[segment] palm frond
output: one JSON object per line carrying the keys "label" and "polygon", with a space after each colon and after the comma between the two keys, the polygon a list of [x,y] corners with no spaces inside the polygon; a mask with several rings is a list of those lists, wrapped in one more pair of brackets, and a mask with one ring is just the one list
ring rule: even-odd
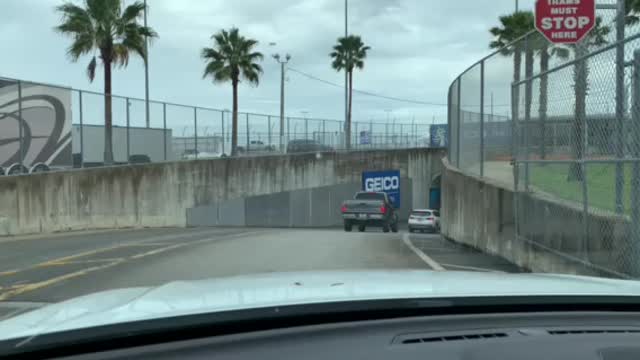
{"label": "palm frond", "polygon": [[513,14],[500,16],[499,18],[500,26],[490,28],[489,31],[493,38],[489,45],[490,49],[500,49],[499,53],[503,55],[508,56],[513,53],[514,49],[508,49],[507,47],[510,43],[530,32],[535,28],[535,22],[533,13],[529,11],[521,11]]}
{"label": "palm frond", "polygon": [[[150,27],[141,26],[138,22],[145,10],[144,4],[139,0],[123,9],[123,0],[84,0],[84,7],[78,6],[68,1],[55,8],[62,18],[61,22],[54,30],[71,37],[72,42],[68,49],[68,54],[72,61],[77,61],[80,56],[98,52],[102,61],[107,64],[113,63],[122,67],[128,64],[131,52],[137,53],[146,62],[145,39],[157,37],[157,33]],[[98,60],[94,57],[90,63],[90,68],[87,69],[91,80],[95,75],[95,69]]]}
{"label": "palm frond", "polygon": [[129,48],[123,43],[121,44],[115,44],[113,48],[113,58],[114,64],[118,65],[120,67],[125,67],[128,65],[129,61]]}
{"label": "palm frond", "polygon": [[95,79],[95,75],[97,66],[97,61],[95,56],[93,56],[87,68],[87,75],[91,83]]}
{"label": "palm frond", "polygon": [[120,18],[121,21],[127,23],[134,22],[139,19],[143,18],[145,10],[145,4],[141,1],[136,1],[136,2],[126,7],[122,14]]}
{"label": "palm frond", "polygon": [[258,85],[260,76],[263,72],[261,66],[257,63],[262,61],[264,57],[262,53],[253,50],[258,45],[258,41],[241,36],[237,28],[232,28],[228,30],[222,30],[212,35],[213,47],[209,47],[201,49],[201,58],[207,63],[204,72],[203,77],[212,77],[214,82],[224,82],[229,81],[237,83],[244,79],[251,84]]}
{"label": "palm frond", "polygon": [[345,70],[349,72],[355,68],[362,69],[368,52],[372,49],[365,45],[360,37],[356,35],[351,35],[346,37],[342,37],[337,40],[337,44],[333,47],[333,51],[329,55],[332,59],[332,67],[337,71]]}

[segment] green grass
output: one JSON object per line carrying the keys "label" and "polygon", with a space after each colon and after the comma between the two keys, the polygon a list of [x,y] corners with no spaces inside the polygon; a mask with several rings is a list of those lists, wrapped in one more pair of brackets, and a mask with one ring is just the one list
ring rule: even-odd
{"label": "green grass", "polygon": [[[542,165],[533,163],[530,167],[530,181],[531,185],[543,191],[556,196],[562,199],[582,203],[583,197],[582,182],[574,181],[571,182],[567,181],[569,166],[568,164],[550,164]],[[615,164],[589,164],[586,169],[587,175],[587,188],[588,202],[590,207],[613,211],[615,210]],[[624,201],[625,212],[630,213],[630,198],[631,164],[625,164],[624,167],[625,172]]]}

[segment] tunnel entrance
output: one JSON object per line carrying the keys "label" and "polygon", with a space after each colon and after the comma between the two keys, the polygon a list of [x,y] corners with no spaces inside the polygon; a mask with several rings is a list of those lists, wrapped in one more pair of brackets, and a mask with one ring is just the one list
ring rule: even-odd
{"label": "tunnel entrance", "polygon": [[429,208],[432,209],[439,210],[441,207],[441,175],[437,175],[432,180],[430,189],[429,194]]}

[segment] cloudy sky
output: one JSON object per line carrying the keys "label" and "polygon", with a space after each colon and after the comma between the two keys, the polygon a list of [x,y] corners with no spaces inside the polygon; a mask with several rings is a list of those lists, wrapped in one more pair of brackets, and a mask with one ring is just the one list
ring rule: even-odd
{"label": "cloudy sky", "polygon": [[[210,35],[219,30],[237,26],[245,36],[260,40],[259,50],[266,55],[263,63],[264,73],[259,87],[240,87],[240,110],[271,114],[279,114],[279,66],[269,55],[278,52],[292,54],[290,67],[330,82],[342,84],[345,78],[331,69],[328,54],[337,38],[344,33],[344,0],[148,0],[150,7],[149,22],[161,36],[152,45],[150,52],[151,99],[223,109],[231,108],[231,85],[217,85],[202,79],[203,62],[198,56],[203,46],[210,46]],[[354,88],[387,96],[439,104],[446,104],[447,88],[455,76],[488,52],[489,35],[487,30],[496,23],[498,16],[513,11],[515,0],[349,0],[349,33],[360,35],[372,49],[364,70],[354,75]],[[84,75],[88,57],[72,64],[66,56],[66,48],[71,41],[51,30],[61,20],[53,9],[63,0],[2,0],[2,20],[0,24],[0,45],[2,49],[0,76],[24,79],[99,91],[103,89],[103,78],[101,72],[92,85]],[[344,90],[289,71],[287,78],[287,115],[337,119],[343,116]],[[446,107],[413,104],[354,94],[354,120],[385,120],[388,115],[403,121],[431,122],[434,115],[437,122],[445,122]],[[114,74],[114,93],[134,97],[144,97],[144,74],[142,62],[137,60]],[[520,0],[520,8],[531,9],[535,0]]]}

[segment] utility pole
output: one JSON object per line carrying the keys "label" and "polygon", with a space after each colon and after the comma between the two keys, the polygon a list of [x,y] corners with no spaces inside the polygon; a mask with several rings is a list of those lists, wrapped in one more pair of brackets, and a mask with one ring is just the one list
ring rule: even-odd
{"label": "utility pole", "polygon": [[518,12],[519,10],[519,1],[517,0],[515,0],[515,12]]}
{"label": "utility pole", "polygon": [[289,54],[285,54],[284,59],[278,54],[274,54],[273,57],[281,66],[281,82],[280,105],[280,140],[279,142],[280,152],[284,153],[285,149],[284,139],[285,125],[284,127],[285,111],[285,80],[286,64],[290,61],[291,57]]}
{"label": "utility pole", "polygon": [[[347,131],[347,126],[351,126],[348,122],[348,99],[349,95],[348,88],[348,70],[345,65],[345,117],[344,130],[345,136],[348,132],[350,135],[350,131]],[[344,10],[345,18],[345,38],[348,37],[348,0],[345,0],[345,12]],[[347,144],[347,140],[345,137],[345,145]]]}
{"label": "utility pole", "polygon": [[[150,115],[149,94],[149,68],[148,70],[149,65],[148,46],[148,38],[149,37],[145,36],[145,41],[144,45],[145,53],[145,110],[146,128],[150,128]],[[147,12],[148,14],[147,0],[144,0],[144,26],[146,27],[148,26],[147,21]]]}

